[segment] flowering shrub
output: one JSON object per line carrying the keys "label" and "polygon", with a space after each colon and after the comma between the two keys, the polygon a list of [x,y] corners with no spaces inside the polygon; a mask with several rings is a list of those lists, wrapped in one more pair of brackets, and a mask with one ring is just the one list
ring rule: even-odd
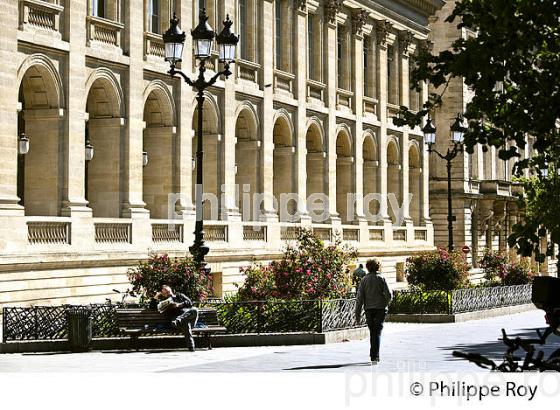
{"label": "flowering shrub", "polygon": [[486,250],[479,263],[484,272],[487,286],[501,286],[521,285],[530,283],[533,277],[532,268],[530,262],[525,259],[509,261],[506,255],[496,252]]}
{"label": "flowering shrub", "polygon": [[425,252],[415,256],[409,257],[406,262],[406,274],[409,284],[420,287],[425,290],[451,290],[467,286],[469,266],[465,259],[460,251],[454,251],[450,252],[440,247],[437,251],[431,252]]}
{"label": "flowering shrub", "polygon": [[150,257],[147,262],[142,262],[136,267],[129,269],[127,275],[133,287],[134,292],[141,295],[144,301],[153,297],[161,288],[165,284],[169,285],[174,291],[183,293],[187,296],[194,300],[201,301],[206,299],[213,292],[212,283],[212,276],[203,271],[199,271],[195,263],[191,257],[170,259],[167,254],[159,255],[150,255]]}
{"label": "flowering shrub", "polygon": [[526,260],[523,260],[519,262],[514,262],[509,264],[506,274],[502,279],[502,283],[504,286],[521,285],[527,284],[532,282],[533,276],[530,265]]}
{"label": "flowering shrub", "polygon": [[288,245],[281,260],[273,261],[266,265],[256,264],[240,269],[246,278],[244,284],[237,289],[240,300],[262,300],[271,298],[286,299],[323,299],[345,297],[351,288],[351,277],[347,265],[356,258],[356,251],[346,245],[342,246],[340,239],[336,239],[332,244],[327,245],[308,230],[301,230],[296,245]]}
{"label": "flowering shrub", "polygon": [[504,254],[492,251],[485,250],[483,256],[479,261],[479,264],[482,269],[484,273],[484,277],[489,285],[498,283],[500,279],[506,275],[507,268],[507,258]]}

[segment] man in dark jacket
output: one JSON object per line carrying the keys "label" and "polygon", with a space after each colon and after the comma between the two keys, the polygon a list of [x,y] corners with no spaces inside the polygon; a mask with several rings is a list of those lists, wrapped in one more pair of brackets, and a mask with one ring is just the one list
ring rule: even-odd
{"label": "man in dark jacket", "polygon": [[361,320],[361,312],[363,306],[366,316],[366,320],[370,334],[370,357],[373,364],[377,364],[379,360],[380,339],[388,306],[392,298],[391,292],[384,278],[379,275],[380,265],[376,259],[367,260],[366,266],[368,273],[360,282],[357,293],[356,308],[356,322],[359,324]]}
{"label": "man in dark jacket", "polygon": [[197,309],[193,307],[192,301],[188,297],[181,293],[174,293],[170,286],[164,285],[161,290],[156,296],[156,298],[160,297],[162,300],[158,305],[158,311],[168,317],[171,321],[172,327],[182,329],[185,335],[187,346],[190,351],[195,351],[195,346],[192,334],[192,329],[195,325],[198,318],[198,313]]}

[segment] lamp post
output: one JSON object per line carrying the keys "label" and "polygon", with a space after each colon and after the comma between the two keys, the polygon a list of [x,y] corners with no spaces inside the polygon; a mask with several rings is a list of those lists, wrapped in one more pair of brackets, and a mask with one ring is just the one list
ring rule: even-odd
{"label": "lamp post", "polygon": [[[194,41],[194,56],[199,60],[198,77],[192,81],[186,74],[176,68],[176,64],[182,61],[182,56],[186,34],[179,29],[179,21],[175,13],[170,22],[172,26],[162,35],[165,46],[165,60],[171,64],[169,74],[173,77],[177,75],[181,76],[187,84],[193,87],[197,92],[197,105],[198,109],[197,128],[196,175],[195,200],[196,216],[195,229],[194,233],[195,237],[193,245],[189,248],[191,255],[200,268],[206,268],[204,259],[209,250],[204,241],[202,200],[203,190],[203,118],[204,90],[215,83],[219,77],[223,75],[227,78],[231,75],[230,64],[234,63],[236,46],[240,37],[231,31],[232,22],[228,15],[223,23],[224,27],[222,32],[217,36],[207,21],[206,9],[202,9],[200,13],[198,26],[190,32]],[[219,61],[224,64],[224,69],[218,72],[208,81],[203,78],[206,70],[205,62],[211,55],[213,39],[217,40],[219,51]]]}
{"label": "lamp post", "polygon": [[446,161],[447,171],[447,191],[448,213],[447,219],[448,223],[448,248],[450,251],[454,250],[453,231],[453,223],[456,219],[452,210],[452,192],[451,175],[452,161],[458,154],[463,152],[463,139],[466,129],[463,125],[463,121],[462,117],[458,115],[450,128],[451,136],[452,148],[448,148],[446,154],[442,154],[433,148],[436,136],[436,129],[432,124],[431,119],[428,117],[425,125],[422,129],[426,142],[428,145],[428,152],[437,154],[441,158]]}
{"label": "lamp post", "polygon": [[24,202],[25,188],[24,190],[25,182],[25,156],[29,151],[30,145],[29,140],[25,133],[21,133],[18,140],[18,161],[17,194],[20,199],[19,204],[23,206]]}

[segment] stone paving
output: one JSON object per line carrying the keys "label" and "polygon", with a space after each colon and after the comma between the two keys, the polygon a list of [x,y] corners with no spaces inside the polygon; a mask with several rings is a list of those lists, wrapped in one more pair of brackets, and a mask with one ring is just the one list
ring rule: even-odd
{"label": "stone paving", "polygon": [[[220,348],[210,351],[202,350],[192,353],[180,350],[167,351],[113,352],[95,352],[80,354],[60,353],[44,354],[0,354],[0,372],[74,372],[78,371],[101,372],[281,372],[289,373],[314,372],[355,372],[372,371],[368,360],[368,340],[360,340],[328,345],[228,348]],[[409,324],[387,323],[384,331],[380,364],[374,368],[376,372],[440,371],[462,371],[477,370],[475,365],[451,358],[451,350],[459,350],[484,353],[493,358],[498,358],[505,350],[502,343],[497,340],[501,335],[502,326],[511,335],[533,336],[535,329],[544,326],[543,312],[537,310],[508,316],[453,324]],[[546,352],[560,347],[560,338],[551,335]]]}

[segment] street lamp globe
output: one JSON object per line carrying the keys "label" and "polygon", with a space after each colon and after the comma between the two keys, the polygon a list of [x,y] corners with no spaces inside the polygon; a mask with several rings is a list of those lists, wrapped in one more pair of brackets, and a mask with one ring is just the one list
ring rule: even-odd
{"label": "street lamp globe", "polygon": [[219,61],[226,64],[231,62],[235,60],[235,53],[237,44],[239,41],[239,35],[234,34],[231,30],[231,27],[233,23],[227,14],[226,19],[223,23],[224,27],[222,31],[216,38],[219,50]]}
{"label": "street lamp globe", "polygon": [[463,143],[464,135],[466,131],[466,129],[463,125],[463,119],[459,114],[450,128],[452,141],[454,143],[459,144]]}
{"label": "street lamp globe", "polygon": [[179,20],[175,13],[170,21],[170,26],[168,30],[163,34],[163,40],[165,47],[165,61],[171,62],[170,63],[173,68],[177,63],[182,61],[182,57],[185,39],[186,37],[185,32],[181,31],[179,27]]}
{"label": "street lamp globe", "polygon": [[199,20],[199,24],[191,32],[194,41],[195,57],[203,60],[209,58],[211,54],[212,46],[213,41],[216,35],[214,31],[208,23],[208,17],[206,13],[206,9],[202,9],[200,13]]}
{"label": "street lamp globe", "polygon": [[431,147],[435,143],[436,133],[436,129],[433,125],[431,120],[428,116],[426,123],[422,129],[426,143]]}
{"label": "street lamp globe", "polygon": [[29,151],[29,149],[30,145],[29,140],[25,133],[21,133],[21,134],[18,141],[18,153],[21,155],[26,155]]}

